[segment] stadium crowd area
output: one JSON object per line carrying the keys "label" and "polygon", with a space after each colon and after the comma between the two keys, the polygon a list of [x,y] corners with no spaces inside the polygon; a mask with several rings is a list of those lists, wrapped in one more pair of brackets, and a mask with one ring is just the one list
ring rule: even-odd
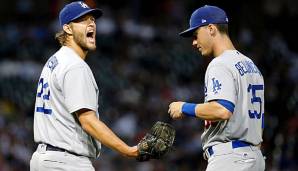
{"label": "stadium crowd area", "polygon": [[[149,162],[139,163],[132,159],[128,159],[103,146],[101,156],[93,163],[98,171],[185,171],[204,170],[206,163],[202,156],[200,137],[203,131],[204,122],[198,119],[188,118],[176,121],[170,119],[167,113],[169,103],[178,100],[199,103],[203,102],[204,94],[204,74],[210,59],[204,58],[191,47],[191,39],[183,39],[177,34],[188,26],[188,19],[193,10],[204,4],[200,1],[159,0],[122,0],[112,1],[104,0],[95,2],[87,0],[90,6],[96,5],[104,11],[104,16],[97,21],[97,50],[88,54],[86,62],[90,65],[100,90],[99,110],[101,119],[126,142],[130,145],[135,145],[154,123],[158,120],[168,122],[174,125],[177,131],[177,135],[173,151],[161,160],[153,160]],[[262,150],[266,158],[266,171],[291,171],[298,170],[298,148],[297,144],[298,112],[298,47],[295,43],[298,36],[294,26],[289,26],[298,19],[298,5],[297,1],[269,0],[241,2],[241,4],[219,0],[204,2],[211,5],[217,5],[225,9],[230,19],[230,35],[238,50],[253,59],[263,74],[265,82],[265,126],[263,138]],[[38,1],[34,0],[13,0],[2,2],[0,9],[0,144],[0,171],[18,171],[29,170],[29,161],[36,147],[33,138],[33,120],[35,97],[38,78],[43,65],[52,54],[59,49],[59,45],[54,38],[55,33],[60,29],[57,17],[59,11],[67,1],[57,0]]]}

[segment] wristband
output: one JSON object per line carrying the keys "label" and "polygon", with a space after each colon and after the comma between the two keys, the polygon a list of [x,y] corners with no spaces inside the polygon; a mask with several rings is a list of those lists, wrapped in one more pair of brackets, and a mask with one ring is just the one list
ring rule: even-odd
{"label": "wristband", "polygon": [[195,110],[197,104],[191,103],[184,103],[182,107],[182,113],[187,116],[196,117]]}

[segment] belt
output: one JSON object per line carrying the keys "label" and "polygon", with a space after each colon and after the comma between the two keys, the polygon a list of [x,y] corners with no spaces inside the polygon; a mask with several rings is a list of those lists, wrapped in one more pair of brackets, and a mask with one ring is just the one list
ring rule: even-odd
{"label": "belt", "polygon": [[53,146],[49,144],[45,144],[46,146],[46,151],[53,151],[66,152],[73,155],[78,156],[83,156],[76,153],[70,151],[57,147]]}
{"label": "belt", "polygon": [[[235,140],[227,143],[223,143],[225,147],[222,148],[230,148],[234,149],[242,147],[254,146],[252,144],[239,140]],[[204,154],[204,158],[206,159],[210,157],[214,154],[214,150],[213,148],[214,146],[210,146],[212,147],[207,148]],[[221,145],[220,143],[219,145]],[[214,145],[216,146],[218,145]],[[227,145],[229,146],[226,146]]]}

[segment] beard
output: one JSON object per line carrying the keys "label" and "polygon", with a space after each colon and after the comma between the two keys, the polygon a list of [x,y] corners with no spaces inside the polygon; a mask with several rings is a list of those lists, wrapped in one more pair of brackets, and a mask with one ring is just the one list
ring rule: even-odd
{"label": "beard", "polygon": [[88,44],[87,42],[86,35],[83,33],[78,31],[73,34],[74,41],[83,49],[81,50],[88,51],[92,51],[96,50],[96,45],[94,44]]}

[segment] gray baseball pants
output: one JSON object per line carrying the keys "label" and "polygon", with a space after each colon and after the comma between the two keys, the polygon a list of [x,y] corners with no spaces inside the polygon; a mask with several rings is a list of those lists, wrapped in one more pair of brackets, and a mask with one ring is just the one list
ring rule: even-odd
{"label": "gray baseball pants", "polygon": [[30,163],[30,171],[83,171],[93,171],[95,170],[90,159],[87,157],[81,156],[77,156],[66,152],[54,151],[47,151],[46,149],[46,145],[42,144],[38,145],[37,149],[33,154]]}
{"label": "gray baseball pants", "polygon": [[252,146],[234,148],[233,149],[231,144],[230,142],[228,143],[224,143],[216,145],[212,147],[213,151],[213,153],[211,156],[206,150],[205,155],[207,156],[208,160],[208,165],[206,171],[264,171],[265,169],[265,161],[261,151],[259,148],[260,147]]}

